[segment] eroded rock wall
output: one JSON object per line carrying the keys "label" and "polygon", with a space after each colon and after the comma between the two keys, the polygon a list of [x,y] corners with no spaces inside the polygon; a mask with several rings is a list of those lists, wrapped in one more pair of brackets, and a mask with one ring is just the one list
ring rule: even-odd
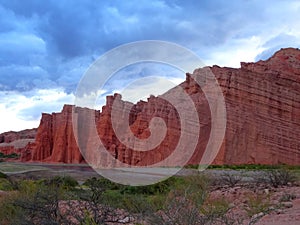
{"label": "eroded rock wall", "polygon": [[[225,138],[222,146],[213,163],[218,164],[300,164],[300,50],[289,48],[280,50],[268,60],[254,63],[241,63],[241,68],[238,69],[214,66],[210,68],[216,77],[221,87],[225,100],[227,112],[227,122]],[[162,97],[151,96],[147,101],[141,101],[136,104],[120,101],[121,96],[117,94],[113,96],[108,96],[106,104],[101,111],[93,111],[97,131],[106,149],[110,152],[111,156],[127,164],[136,165],[152,165],[168,157],[177,146],[181,129],[180,117],[175,107]],[[22,158],[24,160],[70,163],[80,163],[84,161],[74,137],[72,119],[72,112],[73,106],[65,105],[61,113],[43,114],[40,125],[37,131],[35,142],[27,145]],[[146,152],[137,151],[123,144],[113,129],[111,119],[111,111],[115,100],[119,101],[117,110],[122,116],[126,107],[130,106],[129,123],[130,127],[121,138],[126,140],[134,145],[134,138],[145,139],[150,136],[149,123],[152,118],[159,117],[163,119],[168,129],[165,138],[158,147]],[[187,74],[186,80],[177,87],[170,90],[162,96],[175,95],[181,87],[192,99],[199,117],[200,127],[200,134],[196,149],[188,163],[195,164],[199,162],[206,147],[211,130],[211,115],[207,101],[198,84],[193,80],[191,75]],[[201,77],[207,68],[194,70],[194,76]],[[0,136],[0,141],[5,142],[9,141],[11,136]],[[121,127],[123,121],[116,121],[116,127]],[[193,118],[187,118],[186,122],[193,123]],[[74,110],[85,111],[90,110],[78,108]],[[183,107],[187,104],[183,101]],[[172,163],[176,164],[176,158]]]}

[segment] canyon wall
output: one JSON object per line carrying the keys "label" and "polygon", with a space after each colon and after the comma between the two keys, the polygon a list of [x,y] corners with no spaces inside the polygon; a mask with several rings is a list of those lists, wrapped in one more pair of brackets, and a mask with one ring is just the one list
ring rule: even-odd
{"label": "canyon wall", "polygon": [[223,90],[226,101],[227,113],[227,126],[225,142],[225,152],[222,160],[224,164],[239,164],[244,163],[267,164],[300,164],[300,57],[300,50],[291,48],[280,50],[269,59],[265,61],[260,61],[256,63],[241,63],[241,69],[222,68],[215,66],[211,68],[218,79]]}
{"label": "canyon wall", "polygon": [[45,161],[49,162],[70,163],[79,163],[83,161],[81,154],[77,146],[75,138],[73,133],[72,118],[72,112],[73,106],[69,105],[65,105],[61,113],[57,113],[47,114],[43,113],[36,137],[35,144],[31,146],[27,150],[27,154],[31,151],[31,161]]}
{"label": "canyon wall", "polygon": [[[215,159],[213,164],[300,164],[300,50],[289,48],[280,50],[267,60],[254,63],[242,63],[239,69],[214,66],[210,68],[220,84],[225,99],[227,114],[227,123],[225,137],[219,153]],[[107,101],[101,112],[92,110],[95,118],[96,129],[103,144],[111,156],[127,164],[136,165],[151,165],[164,159],[171,155],[177,145],[180,138],[181,125],[179,115],[174,106],[166,101],[162,96],[175,95],[181,87],[190,97],[193,101],[199,117],[200,129],[200,134],[195,151],[188,163],[195,164],[200,161],[207,144],[211,130],[211,115],[207,101],[199,86],[192,77],[202,77],[207,68],[194,70],[193,76],[187,73],[186,80],[177,87],[170,90],[164,95],[156,97],[150,96],[147,101],[141,101],[136,104],[129,103],[121,100],[121,95],[107,96]],[[61,113],[42,114],[41,122],[34,141],[22,148],[21,161],[42,161],[68,163],[81,163],[85,162],[79,150],[73,133],[72,112],[92,112],[88,109],[76,108],[70,105],[65,105]],[[160,145],[149,151],[137,151],[125,145],[118,138],[112,127],[111,114],[114,101],[119,101],[117,110],[122,114],[125,108],[130,106],[129,123],[130,129],[125,132],[122,138],[134,143],[134,138],[145,139],[150,136],[149,123],[152,118],[159,117],[164,120],[167,128],[166,136]],[[0,136],[0,141],[8,143],[8,136]],[[194,123],[193,118],[187,118],[187,123]],[[122,120],[118,121],[116,127],[121,126]],[[0,151],[4,151],[4,146],[0,145]],[[128,133],[134,133],[133,137]],[[12,148],[8,151],[13,152]]]}

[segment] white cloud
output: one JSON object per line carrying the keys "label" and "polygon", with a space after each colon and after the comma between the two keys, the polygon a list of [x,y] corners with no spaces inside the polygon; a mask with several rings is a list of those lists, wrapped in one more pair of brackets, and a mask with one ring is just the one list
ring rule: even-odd
{"label": "white cloud", "polygon": [[116,93],[120,93],[122,95],[122,99],[126,101],[131,101],[129,102],[135,103],[141,100],[147,100],[147,98],[151,95],[157,96],[162,94],[184,81],[184,79],[180,78],[166,78],[158,76],[150,76],[152,77],[147,77],[136,80],[131,83],[122,89],[113,91]]}
{"label": "white cloud", "polygon": [[73,104],[74,100],[74,94],[66,94],[63,90],[59,89],[43,89],[41,90],[35,90],[30,92],[24,93],[20,93],[11,91],[7,92],[0,92],[0,125],[0,133],[11,130],[16,130],[16,131],[29,128],[38,127],[40,118],[42,112],[50,113],[53,112],[57,112],[61,110],[64,104]]}
{"label": "white cloud", "polygon": [[15,110],[12,108],[7,109],[4,105],[0,105],[0,116],[1,114],[0,121],[0,125],[1,123],[0,129],[0,133],[10,131],[16,131],[38,127],[39,121],[37,120],[24,120],[20,119],[16,116],[18,108],[19,107],[13,107],[17,110]]}
{"label": "white cloud", "polygon": [[210,66],[215,65],[230,67],[239,68],[240,66],[240,62],[253,62],[256,56],[262,52],[265,48],[262,47],[262,41],[260,37],[256,36],[253,36],[249,38],[244,38],[235,40],[231,40],[225,45],[221,47],[213,49],[210,54],[204,62],[205,64]]}

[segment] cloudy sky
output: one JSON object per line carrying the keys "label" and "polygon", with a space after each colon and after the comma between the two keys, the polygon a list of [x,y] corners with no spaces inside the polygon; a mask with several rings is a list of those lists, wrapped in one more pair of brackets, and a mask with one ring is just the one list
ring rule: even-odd
{"label": "cloudy sky", "polygon": [[[72,104],[74,100],[74,94],[77,85],[84,73],[92,62],[107,51],[120,45],[135,41],[146,40],[160,40],[173,42],[194,51],[203,61],[207,65],[217,64],[221,66],[239,67],[239,61],[256,61],[262,59],[266,59],[281,47],[300,47],[300,2],[296,0],[277,1],[259,0],[237,0],[227,1],[221,0],[167,1],[159,0],[145,1],[141,0],[121,1],[79,0],[74,1],[68,0],[0,0],[0,132],[37,127],[42,112],[60,111],[64,103]],[[156,65],[145,66],[137,65],[119,72],[119,78],[112,81],[108,88],[99,93],[104,95],[123,88],[127,83],[126,78],[129,73],[134,73],[134,77],[157,74],[161,71],[161,67]],[[177,84],[185,75],[175,71],[172,76],[168,73],[172,70],[166,70],[165,74]],[[163,82],[157,81],[156,87],[169,87]],[[135,92],[129,92],[129,99],[134,97]]]}

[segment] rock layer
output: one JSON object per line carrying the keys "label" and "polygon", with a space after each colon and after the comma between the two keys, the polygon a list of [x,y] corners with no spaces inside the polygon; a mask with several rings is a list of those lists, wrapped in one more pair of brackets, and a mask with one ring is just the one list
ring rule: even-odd
{"label": "rock layer", "polygon": [[300,52],[298,49],[288,48],[279,51],[266,61],[260,61],[256,63],[241,63],[241,69],[220,68],[215,66],[211,69],[218,79],[225,95],[227,111],[227,126],[225,142],[225,152],[222,162],[226,164],[241,164],[245,163],[266,164],[300,164],[300,61]]}
{"label": "rock layer", "polygon": [[43,161],[65,163],[79,163],[83,161],[81,154],[77,146],[75,138],[74,138],[72,122],[72,112],[73,106],[69,105],[65,105],[61,113],[43,114],[40,125],[38,129],[35,145],[28,147],[27,152],[31,152],[31,160],[36,161]]}
{"label": "rock layer", "polygon": [[22,155],[24,150],[28,144],[33,143],[35,142],[36,132],[37,134],[37,129],[35,128],[33,129],[29,129],[17,132],[11,131],[0,134],[0,152],[1,152],[7,155],[14,153],[16,153],[20,155]]}
{"label": "rock layer", "polygon": [[[74,138],[72,118],[72,109],[80,118],[89,113],[93,113],[97,132],[104,146],[112,157],[130,165],[152,165],[169,157],[178,145],[182,129],[179,115],[175,107],[163,98],[168,95],[176,97],[177,89],[181,88],[190,96],[198,113],[200,126],[200,134],[195,151],[187,163],[194,164],[199,162],[206,147],[211,130],[211,115],[208,103],[198,84],[194,81],[192,77],[200,78],[204,76],[205,72],[208,68],[194,70],[193,76],[187,74],[186,80],[177,87],[170,90],[164,95],[156,97],[152,96],[146,101],[141,101],[136,104],[130,103],[120,100],[121,95],[108,96],[107,101],[101,112],[87,109],[77,108],[69,105],[65,105],[61,113],[43,114],[40,125],[37,131],[35,142],[29,144],[23,149],[22,160],[44,161],[68,163],[78,163],[85,162]],[[221,87],[225,99],[227,114],[227,122],[226,133],[222,146],[213,164],[300,164],[300,50],[289,48],[280,50],[267,60],[254,63],[241,63],[241,68],[237,69],[214,66],[209,68],[216,77]],[[160,145],[149,151],[137,151],[123,143],[126,140],[137,147],[136,138],[143,140],[151,135],[149,128],[150,120],[155,117],[163,118],[167,128],[165,137]],[[130,107],[129,120],[129,128],[123,132],[123,137],[119,137],[114,130],[111,122],[113,105],[115,101],[119,102],[117,110],[121,119],[124,114],[126,108]],[[81,143],[81,149],[95,145],[88,131],[82,138],[86,141]],[[125,119],[116,120],[115,126],[120,128]],[[7,136],[0,135],[0,141],[7,142],[11,139]],[[86,126],[88,118],[78,122],[78,126]],[[194,123],[193,118],[187,118],[186,123]],[[176,165],[177,159],[175,158],[170,165]],[[186,153],[184,151],[177,158],[184,157]],[[87,157],[94,157],[87,154],[83,154]],[[187,104],[183,101],[183,107]]]}
{"label": "rock layer", "polygon": [[35,128],[31,129],[24,130],[17,132],[11,131],[0,134],[0,144],[8,144],[13,142],[17,140],[24,139],[34,139],[36,135],[37,129]]}

